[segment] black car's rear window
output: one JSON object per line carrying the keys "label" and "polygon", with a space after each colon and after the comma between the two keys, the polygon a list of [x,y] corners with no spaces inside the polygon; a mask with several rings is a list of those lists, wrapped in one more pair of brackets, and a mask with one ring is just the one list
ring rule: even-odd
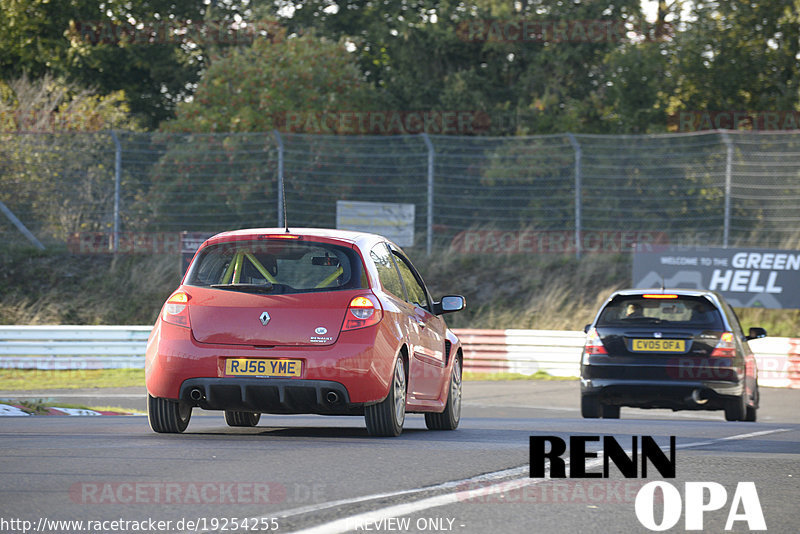
{"label": "black car's rear window", "polygon": [[253,241],[238,241],[207,246],[192,263],[187,280],[188,285],[259,293],[278,294],[317,291],[332,291],[366,287],[366,278],[359,255],[351,248],[323,243],[298,240],[275,239]]}
{"label": "black car's rear window", "polygon": [[613,326],[647,324],[661,324],[668,323],[677,325],[694,326],[717,330],[723,329],[723,322],[719,310],[705,297],[679,296],[675,298],[645,298],[639,294],[633,296],[617,296],[604,308],[598,320],[597,326]]}

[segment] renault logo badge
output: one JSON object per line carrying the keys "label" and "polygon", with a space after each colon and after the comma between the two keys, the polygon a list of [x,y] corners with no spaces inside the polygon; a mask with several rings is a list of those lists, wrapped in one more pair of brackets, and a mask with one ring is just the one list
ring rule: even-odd
{"label": "renault logo badge", "polygon": [[262,324],[262,325],[266,326],[270,320],[270,315],[265,310],[260,316],[260,320]]}

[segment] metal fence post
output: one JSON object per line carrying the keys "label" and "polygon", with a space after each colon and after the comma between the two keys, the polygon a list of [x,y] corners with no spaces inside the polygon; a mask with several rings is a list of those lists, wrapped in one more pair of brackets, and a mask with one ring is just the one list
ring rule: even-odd
{"label": "metal fence post", "polygon": [[728,248],[729,244],[730,215],[731,207],[732,170],[733,160],[733,152],[734,148],[728,133],[722,130],[721,137],[723,142],[726,146],[726,150],[727,154],[726,158],[724,202],[723,240],[723,248]]}
{"label": "metal fence post", "polygon": [[434,203],[434,169],[435,155],[433,145],[427,133],[422,133],[421,135],[426,145],[428,151],[427,182],[427,225],[426,252],[429,257],[432,253],[433,233]]}
{"label": "metal fence post", "polygon": [[283,227],[285,223],[284,216],[284,147],[282,137],[277,129],[273,131],[278,146],[277,197],[277,218],[279,227]]}
{"label": "metal fence post", "polygon": [[119,243],[120,221],[120,201],[121,179],[121,144],[114,130],[109,131],[115,144],[115,182],[114,205],[113,248],[114,253],[118,253]]}
{"label": "metal fence post", "polygon": [[575,168],[574,172],[575,176],[575,237],[576,259],[580,259],[581,255],[581,234],[582,230],[581,223],[581,217],[582,201],[581,197],[582,181],[581,171],[582,149],[574,134],[568,132],[567,136],[575,152]]}
{"label": "metal fence post", "polygon": [[27,228],[14,214],[1,200],[0,203],[0,210],[29,241],[39,250],[45,250],[44,246]]}

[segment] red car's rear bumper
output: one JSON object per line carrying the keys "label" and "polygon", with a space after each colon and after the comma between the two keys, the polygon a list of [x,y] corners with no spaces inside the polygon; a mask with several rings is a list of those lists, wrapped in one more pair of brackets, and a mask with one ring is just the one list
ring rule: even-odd
{"label": "red car's rear bumper", "polygon": [[[166,323],[159,318],[151,335],[146,352],[146,387],[152,397],[179,399],[185,382],[190,380],[205,387],[249,387],[254,393],[262,386],[267,387],[261,392],[268,396],[277,395],[285,398],[287,391],[307,390],[301,396],[310,395],[309,391],[319,390],[324,398],[328,391],[335,391],[341,402],[352,404],[374,403],[382,400],[387,396],[392,375],[397,341],[386,335],[384,330],[376,326],[341,333],[335,344],[327,346],[257,348],[249,346],[202,344],[194,340],[189,329]],[[229,377],[225,373],[225,360],[233,357],[262,359],[275,358],[288,358],[302,361],[301,377],[296,378]],[[219,395],[212,409],[244,409],[235,402],[228,407]],[[284,410],[278,406],[275,411],[289,413],[304,413],[296,410]],[[241,397],[247,397],[246,390],[241,388]],[[346,400],[341,400],[342,393],[346,394]],[[315,413],[316,409],[304,412]]]}

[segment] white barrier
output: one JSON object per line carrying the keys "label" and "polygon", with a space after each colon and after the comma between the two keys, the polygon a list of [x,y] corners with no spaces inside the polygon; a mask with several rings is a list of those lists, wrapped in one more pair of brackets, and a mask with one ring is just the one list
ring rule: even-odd
{"label": "white barrier", "polygon": [[[151,330],[151,326],[0,326],[0,368],[56,370],[70,369],[143,368],[146,343]],[[485,373],[505,372],[530,375],[543,371],[553,376],[574,377],[579,376],[579,364],[585,333],[578,331],[453,329],[461,340],[464,351],[464,370]],[[759,369],[759,383],[764,386],[800,388],[800,339],[770,337],[750,341]]]}
{"label": "white barrier", "polygon": [[28,326],[0,325],[0,368],[13,369],[65,370],[74,369],[143,368],[146,343],[152,327],[148,326],[93,326],[47,325]]}

